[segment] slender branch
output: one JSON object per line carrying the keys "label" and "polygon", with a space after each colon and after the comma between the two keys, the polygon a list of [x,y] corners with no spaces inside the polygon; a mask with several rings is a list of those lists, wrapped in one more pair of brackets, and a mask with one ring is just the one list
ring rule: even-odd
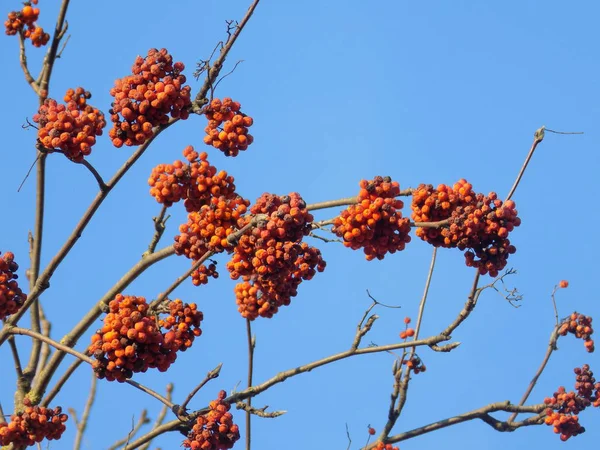
{"label": "slender branch", "polygon": [[26,54],[25,43],[25,38],[22,30],[19,34],[19,46],[20,50],[19,55],[20,65],[23,71],[25,78],[27,82],[32,88],[37,95],[39,95],[39,87],[30,72],[28,66]]}
{"label": "slender branch", "polygon": [[543,126],[537,130],[534,135],[534,139],[531,147],[523,165],[522,166],[514,183],[507,196],[505,201],[511,199],[518,186],[523,175],[527,167],[529,162],[533,155],[538,144],[542,142],[544,138],[544,133],[545,127]]}
{"label": "slender branch", "polygon": [[159,242],[166,228],[166,222],[170,216],[166,216],[166,212],[168,208],[166,205],[163,205],[160,212],[158,216],[152,218],[154,224],[155,232],[146,252],[142,255],[143,257],[148,255],[154,253]]}
{"label": "slender branch", "polygon": [[[419,335],[425,306],[431,282],[436,260],[437,252],[437,247],[434,247],[432,254],[432,257],[426,282],[423,295],[420,302],[417,320],[415,328],[415,334],[413,340],[417,340]],[[414,355],[414,347],[412,352]]]}
{"label": "slender branch", "polygon": [[67,381],[68,381],[74,372],[84,361],[77,359],[69,366],[65,372],[57,382],[55,386],[52,389],[41,402],[41,406],[47,407],[53,400]]}
{"label": "slender branch", "polygon": [[4,420],[7,416],[6,416],[2,407],[1,402],[0,405],[0,420]]}
{"label": "slender branch", "polygon": [[46,98],[49,87],[49,84],[58,49],[59,44],[66,31],[68,25],[66,23],[65,19],[70,0],[63,0],[59,11],[52,41],[44,59],[43,66],[40,75],[41,79],[39,83],[40,89],[40,94],[45,94],[43,97]]}
{"label": "slender branch", "polygon": [[[552,332],[549,340],[546,352],[542,361],[518,404],[518,406],[524,405],[535,386],[539,378],[543,372],[553,352],[557,349],[556,345],[559,337],[558,331],[561,325],[557,323]],[[518,411],[516,411],[508,418],[508,423],[512,423],[516,418],[518,414]]]}
{"label": "slender branch", "polygon": [[101,192],[105,192],[107,190],[107,186],[101,176],[93,166],[90,162],[85,159],[84,159],[79,163],[88,169],[92,174],[96,180],[97,183]]}
{"label": "slender branch", "polygon": [[[253,375],[254,353],[256,342],[255,337],[252,336],[251,323],[250,319],[246,319],[246,332],[248,356],[247,383],[248,388],[252,386]],[[246,425],[246,429],[245,433],[246,439],[246,450],[251,450],[251,417],[253,413],[253,409],[251,405],[251,398],[248,398],[246,405]],[[238,410],[239,409],[239,402],[238,405]]]}
{"label": "slender branch", "polygon": [[[544,411],[547,405],[542,404],[530,406],[520,406],[512,405],[509,401],[505,401],[491,404],[481,408],[459,415],[432,423],[397,435],[391,436],[385,441],[388,443],[394,443],[406,440],[444,428],[471,420],[478,419],[482,420],[496,430],[502,432],[513,431],[520,427],[541,424],[545,415]],[[498,411],[529,413],[536,413],[537,415],[529,418],[521,422],[511,423],[499,421],[490,416],[489,414]],[[375,448],[378,443],[373,443],[363,448],[363,450],[371,450]]]}
{"label": "slender branch", "polygon": [[15,335],[25,335],[46,343],[59,350],[63,352],[68,353],[89,364],[92,365],[93,361],[90,357],[56,341],[48,337],[41,334],[28,329],[23,328],[14,326],[10,326],[8,329],[8,333]]}
{"label": "slender branch", "polygon": [[81,419],[77,425],[76,435],[74,445],[74,450],[80,450],[82,442],[83,436],[87,427],[88,421],[92,406],[94,402],[96,396],[97,378],[92,371],[92,379],[90,389],[88,396]]}
{"label": "slender branch", "polygon": [[468,317],[475,306],[477,302],[479,296],[482,291],[481,289],[478,289],[478,284],[480,275],[478,271],[476,271],[472,287],[468,295],[467,300],[463,308],[457,317],[441,334],[442,335],[450,337],[453,331]]}
{"label": "slender branch", "polygon": [[129,432],[127,436],[117,441],[108,448],[108,450],[115,450],[124,445],[128,443],[131,438],[135,436],[141,427],[149,422],[147,415],[147,410],[143,409],[139,418],[136,424],[132,428]]}
{"label": "slender branch", "polygon": [[[47,343],[43,343],[41,349],[39,361],[36,374],[39,374],[44,367],[47,363],[51,353],[51,347]],[[40,311],[41,331],[44,336],[50,337],[51,331],[52,326],[50,321],[46,317],[43,309],[41,303],[39,306]],[[34,381],[37,379],[34,377]]]}
{"label": "slender branch", "polygon": [[[33,236],[31,244],[29,277],[30,291],[34,289],[39,275],[42,248],[45,198],[45,171],[47,154],[41,153],[38,148],[38,155],[36,167],[36,199],[35,220]],[[41,342],[35,339],[32,343],[32,347],[28,364],[24,372],[26,376],[32,379],[36,372],[39,361],[41,349]],[[38,300],[35,300],[30,311],[31,328],[34,332],[41,333],[40,309]]]}
{"label": "slender branch", "polygon": [[[163,422],[169,409],[165,404],[163,406],[152,427],[154,429],[160,426]],[[173,384],[169,383],[166,388],[166,398],[170,401],[172,400]],[[151,444],[151,440],[140,447],[140,450],[147,450]]]}
{"label": "slender branch", "polygon": [[[111,180],[106,184],[107,188],[106,191],[100,191],[90,205],[69,237],[61,248],[51,260],[37,280],[34,287],[31,289],[27,299],[19,310],[7,320],[6,325],[15,325],[40,294],[49,287],[49,282],[54,272],[70,251],[78,240],[96,212],[111,191],[132,166],[143,154],[154,139],[163,131],[174,123],[179,119],[172,119],[166,124],[162,125],[155,130],[154,133],[144,144],[140,145],[132,155],[115,174]],[[0,332],[0,346],[5,341],[8,334],[4,327]]]}
{"label": "slender branch", "polygon": [[248,402],[244,403],[245,402],[237,402],[236,407],[238,409],[244,410],[247,414],[254,415],[264,418],[276,418],[288,412],[284,410],[280,410],[271,412],[266,412],[267,406],[260,408],[255,408],[251,406]]}
{"label": "slender branch", "polygon": [[16,375],[19,380],[23,378],[23,372],[18,351],[15,340],[13,336],[11,336],[8,340],[12,355],[14,363]]}
{"label": "slender branch", "polygon": [[211,251],[207,251],[199,260],[195,261],[193,265],[183,274],[176,279],[167,289],[157,296],[155,300],[150,303],[149,308],[150,310],[154,310],[164,302],[172,292],[196,270],[208,259],[215,253]]}
{"label": "slender branch", "polygon": [[135,381],[130,379],[124,381],[130,385],[135,387],[145,393],[148,394],[158,400],[162,403],[167,407],[172,410],[175,405],[167,398],[163,396],[155,391]]}
{"label": "slender branch", "polygon": [[236,27],[234,32],[230,35],[226,43],[221,49],[219,56],[208,70],[206,80],[196,96],[193,106],[193,111],[196,113],[200,113],[203,105],[207,102],[206,98],[209,91],[214,85],[217,79],[228,54],[232,47],[251,17],[259,2],[259,0],[254,0],[248,9],[245,15]]}
{"label": "slender branch", "polygon": [[222,363],[219,363],[214,369],[207,373],[206,377],[189,393],[185,400],[180,406],[175,405],[177,410],[176,412],[178,416],[184,416],[187,414],[186,410],[189,403],[200,389],[204,386],[211,380],[216,378],[220,375],[220,371],[222,367]]}

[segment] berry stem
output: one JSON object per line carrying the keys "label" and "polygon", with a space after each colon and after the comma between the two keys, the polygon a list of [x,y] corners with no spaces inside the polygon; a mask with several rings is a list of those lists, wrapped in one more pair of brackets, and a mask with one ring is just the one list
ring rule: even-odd
{"label": "berry stem", "polygon": [[39,94],[39,87],[37,83],[31,74],[28,66],[26,54],[25,43],[25,39],[22,30],[19,33],[19,49],[20,47],[19,58],[20,64],[27,82],[31,87],[38,96]]}

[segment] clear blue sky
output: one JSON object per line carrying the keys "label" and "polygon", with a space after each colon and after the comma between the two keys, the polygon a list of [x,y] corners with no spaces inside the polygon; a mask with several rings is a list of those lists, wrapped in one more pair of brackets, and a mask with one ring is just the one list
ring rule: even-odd
{"label": "clear blue sky", "polygon": [[[599,246],[594,229],[600,218],[594,199],[600,166],[598,125],[599,115],[597,2],[527,1],[488,2],[468,1],[262,1],[229,57],[225,72],[238,60],[245,60],[218,88],[217,96],[233,96],[254,119],[255,143],[235,160],[210,150],[210,162],[234,175],[240,193],[252,201],[265,191],[282,194],[298,190],[309,203],[357,194],[359,179],[388,174],[405,187],[453,182],[466,177],[477,191],[507,193],[523,161],[537,127],[585,132],[584,136],[545,135],[515,197],[523,224],[510,236],[518,251],[508,261],[519,273],[507,280],[525,296],[520,308],[514,308],[493,291],[485,292],[474,314],[452,337],[463,344],[450,354],[419,352],[429,370],[413,379],[404,413],[393,432],[397,433],[502,400],[518,401],[544,355],[554,318],[550,295],[553,285],[566,278],[572,285],[557,295],[561,317],[575,310],[599,316],[596,282]],[[415,238],[405,251],[371,263],[339,245],[316,241],[328,263],[326,271],[300,287],[299,295],[272,320],[258,319],[253,325],[257,338],[255,381],[260,382],[280,371],[347,349],[363,311],[369,306],[366,288],[381,302],[403,306],[401,310],[376,310],[380,317],[366,342],[397,343],[404,316],[416,317],[432,249]],[[224,34],[225,20],[242,18],[249,0],[160,2],[153,0],[136,5],[125,2],[73,2],[68,13],[70,39],[62,58],[56,63],[50,95],[60,98],[68,87],[83,86],[93,92],[92,105],[108,110],[113,80],[128,74],[135,57],[153,47],[166,47],[185,68],[194,92],[200,85],[191,75],[196,62],[207,57]],[[148,193],[147,179],[153,166],[181,158],[181,150],[190,143],[203,150],[204,118],[192,117],[162,134],[104,204],[41,298],[58,340],[139,259],[152,234],[152,218],[160,209]],[[347,448],[346,422],[355,448],[365,443],[367,423],[380,430],[387,419],[393,355],[360,356],[291,379],[255,399],[254,405],[289,411],[281,419],[253,419],[253,447],[262,450]],[[219,258],[221,277],[198,289],[186,282],[175,296],[198,304],[205,314],[204,333],[167,373],[136,374],[135,379],[160,391],[174,381],[176,404],[211,369],[223,361],[222,376],[202,390],[191,406],[202,407],[222,389],[230,391],[246,378],[245,322],[238,314],[223,255]],[[27,266],[27,231],[33,227],[35,177],[30,177],[20,193],[15,192],[35,157],[34,131],[20,128],[36,111],[36,99],[19,70],[17,39],[5,36],[0,39],[4,106],[1,111],[4,212],[0,227],[0,251],[13,250],[24,271]],[[592,445],[599,440],[598,411],[590,410],[580,415],[587,432],[565,444],[546,425],[500,434],[481,422],[462,424],[402,443],[400,448],[523,449],[560,449]],[[57,154],[49,158],[43,264],[59,249],[98,189],[89,173]],[[144,407],[154,419],[161,404],[127,386],[102,381],[83,449],[103,449],[125,435]],[[459,251],[440,251],[424,318],[423,335],[439,333],[461,310],[473,276]],[[600,359],[585,352],[582,341],[564,338],[529,401],[537,403],[563,385],[573,388],[573,367],[589,362],[600,379]],[[173,257],[148,271],[124,292],[153,298],[188,266],[188,260]],[[114,149],[106,137],[95,146],[89,161],[108,179],[132,152],[131,148]],[[82,411],[92,372],[83,366],[55,402]],[[0,348],[0,400],[6,411],[11,409],[14,375],[7,345]],[[169,244],[185,216],[180,207],[174,210],[162,245]],[[57,5],[41,0],[41,26],[53,28]],[[173,433],[155,440],[156,447],[178,448],[183,436]],[[43,51],[27,47],[30,64],[36,74]],[[71,420],[63,440],[49,448],[70,448],[74,428]],[[3,14],[18,7],[18,1],[3,2]],[[244,414],[234,412],[235,421],[243,428]],[[89,342],[88,334],[76,347],[82,351]],[[316,216],[327,219],[337,213],[329,210]],[[19,339],[24,355],[29,339]]]}

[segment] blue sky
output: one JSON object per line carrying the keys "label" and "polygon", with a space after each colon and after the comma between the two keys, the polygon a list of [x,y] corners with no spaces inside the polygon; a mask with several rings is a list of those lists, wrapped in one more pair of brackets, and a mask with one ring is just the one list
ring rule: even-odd
{"label": "blue sky", "polygon": [[[596,2],[526,1],[489,2],[319,1],[288,2],[263,0],[229,57],[225,71],[245,60],[219,87],[216,96],[232,96],[254,120],[254,144],[235,160],[208,149],[211,163],[235,176],[239,192],[252,201],[264,192],[284,194],[297,190],[308,203],[356,195],[359,179],[388,174],[403,187],[469,180],[477,191],[507,193],[525,157],[537,128],[586,132],[572,137],[546,133],[514,198],[523,222],[510,236],[518,250],[508,263],[519,272],[507,280],[525,296],[518,309],[491,290],[484,293],[474,314],[452,337],[463,344],[450,354],[419,352],[429,370],[413,379],[404,413],[393,430],[397,433],[502,400],[518,401],[544,355],[554,318],[550,295],[554,285],[564,278],[572,284],[556,296],[561,317],[575,310],[595,316],[600,312],[595,285],[599,246],[594,230],[600,214],[590,198],[597,190],[599,105]],[[380,301],[403,308],[375,310],[381,317],[366,340],[381,344],[397,342],[404,316],[416,317],[432,249],[416,238],[404,251],[373,262],[339,245],[316,242],[328,263],[326,271],[300,287],[298,296],[272,320],[259,319],[252,325],[257,337],[255,380],[260,383],[278,372],[348,349],[362,312],[370,305],[366,289]],[[166,47],[185,67],[193,93],[201,85],[191,77],[196,62],[207,57],[224,34],[226,19],[241,19],[249,3],[243,0],[165,3],[153,0],[137,6],[123,2],[73,2],[68,13],[70,40],[55,68],[49,96],[63,97],[65,89],[82,85],[93,93],[92,104],[106,111],[112,101],[108,93],[115,79],[128,74],[135,57],[153,47]],[[42,300],[57,340],[138,260],[153,234],[151,218],[161,209],[148,193],[147,179],[154,165],[179,159],[186,144],[201,150],[205,118],[193,117],[167,130],[114,190],[56,274]],[[378,354],[357,357],[287,380],[254,400],[254,405],[289,411],[282,418],[253,420],[254,449],[346,448],[346,423],[355,449],[367,440],[367,423],[380,430],[386,422],[393,355]],[[186,302],[197,302],[204,313],[203,334],[167,373],[136,374],[135,379],[159,391],[174,381],[176,404],[219,362],[224,363],[220,378],[204,388],[190,406],[202,407],[222,389],[230,391],[246,379],[245,322],[236,311],[233,288],[225,270],[226,255],[220,255],[220,278],[199,289],[186,282],[174,294]],[[35,157],[34,131],[20,128],[36,111],[37,100],[20,73],[16,38],[0,38],[5,106],[0,112],[5,213],[0,226],[0,251],[13,250],[24,271],[27,266],[27,231],[33,227],[35,178],[30,176],[20,193],[15,192]],[[439,448],[490,449],[568,448],[598,442],[597,410],[580,414],[587,432],[563,444],[546,425],[500,434],[481,422],[458,425],[401,443],[401,449]],[[56,253],[95,194],[96,184],[88,172],[57,154],[49,157],[43,265]],[[161,404],[127,386],[102,381],[83,449],[103,449],[125,435],[144,407],[154,419]],[[473,276],[459,251],[440,251],[423,322],[423,335],[436,334],[452,321],[463,305]],[[600,378],[600,359],[585,352],[582,341],[565,338],[530,398],[533,404],[552,394],[560,384],[573,388],[573,368],[588,362]],[[189,266],[186,259],[173,257],[152,268],[124,292],[153,298]],[[131,148],[116,149],[103,137],[88,160],[108,179],[131,153]],[[83,366],[55,402],[82,411],[92,372]],[[9,411],[15,382],[11,362],[1,369],[0,402]],[[178,224],[186,220],[182,208],[173,208],[162,245],[170,244]],[[40,26],[52,29],[57,5],[41,0]],[[154,441],[160,448],[177,448],[183,437],[173,432]],[[75,429],[71,421],[63,440],[49,448],[70,448]],[[43,51],[27,48],[30,65],[36,74]],[[322,211],[317,219],[332,218],[338,211]],[[0,360],[9,361],[8,347],[1,347]],[[243,429],[244,415],[238,411],[233,416]],[[29,338],[17,339],[25,355]],[[89,333],[76,347],[83,350],[89,341]],[[19,5],[4,1],[5,13]]]}

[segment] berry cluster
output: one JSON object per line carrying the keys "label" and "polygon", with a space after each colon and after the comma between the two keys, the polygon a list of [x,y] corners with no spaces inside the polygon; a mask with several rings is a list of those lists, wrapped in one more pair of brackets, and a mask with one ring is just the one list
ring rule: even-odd
{"label": "berry cluster", "polygon": [[16,273],[19,267],[14,260],[14,254],[11,252],[5,252],[3,256],[0,256],[0,320],[3,320],[12,314],[16,313],[20,309],[27,297],[18,286],[17,280],[18,276]]}
{"label": "berry cluster", "polygon": [[40,442],[44,439],[53,440],[59,440],[65,429],[65,423],[68,419],[67,414],[62,413],[61,407],[57,407],[53,409],[37,406],[32,406],[30,399],[24,398],[24,411],[12,415],[9,423],[4,422],[3,418],[0,416],[0,446],[8,446],[13,443],[13,448],[21,448],[27,446],[32,446]]}
{"label": "berry cluster", "polygon": [[437,247],[458,248],[465,251],[466,266],[477,268],[482,275],[489,273],[493,278],[506,266],[509,255],[515,253],[516,249],[510,242],[508,238],[509,233],[521,223],[512,200],[503,202],[497,198],[497,194],[493,192],[487,195],[477,194],[473,191],[471,184],[462,179],[452,187],[441,185],[435,189],[430,185],[421,185],[413,192],[412,217],[417,222],[428,222],[447,221],[446,225],[439,227],[419,227],[416,232],[417,236]]}
{"label": "berry cluster", "polygon": [[361,189],[359,194],[357,203],[348,207],[340,216],[336,217],[332,231],[343,239],[345,246],[356,250],[362,247],[367,260],[383,259],[386,254],[404,250],[405,246],[411,239],[409,235],[410,229],[409,219],[402,217],[401,209],[404,205],[402,201],[395,198],[400,194],[399,184],[388,177],[377,176],[372,181],[360,180]]}
{"label": "berry cluster", "polygon": [[109,312],[105,318],[103,327],[92,336],[92,342],[88,351],[95,357],[94,370],[98,378],[123,382],[135,373],[144,372],[149,368],[156,368],[165,372],[176,359],[178,350],[184,350],[191,346],[194,337],[201,334],[199,326],[202,315],[194,305],[184,304],[176,300],[169,307],[169,315],[162,323],[166,329],[166,333],[159,328],[161,322],[149,314],[148,305],[143,297],[127,296],[119,294],[109,304]]}
{"label": "berry cluster", "polygon": [[109,135],[115,147],[139,145],[143,143],[152,136],[152,129],[157,126],[168,123],[169,115],[173,118],[187,119],[189,115],[188,108],[191,104],[190,93],[191,89],[189,85],[185,85],[186,77],[181,73],[184,69],[184,64],[180,62],[174,62],[172,57],[165,48],[159,50],[151,48],[145,58],[138,56],[132,68],[132,74],[115,81],[115,86],[110,90],[110,94],[115,99],[110,110],[111,120],[114,124]]}
{"label": "berry cluster", "polygon": [[253,136],[248,133],[248,129],[253,123],[253,119],[240,111],[241,106],[239,102],[235,102],[230,98],[224,98],[223,100],[217,99],[213,99],[208,106],[205,114],[209,121],[205,129],[206,135],[203,140],[207,145],[211,145],[220,150],[227,156],[237,156],[240,151],[246,150],[253,141]]}
{"label": "berry cluster", "polygon": [[203,264],[197,269],[193,271],[191,275],[192,283],[196,286],[204,285],[208,283],[209,278],[217,279],[219,275],[216,269],[216,264],[213,262],[207,266]]}
{"label": "berry cluster", "polygon": [[385,444],[382,442],[380,440],[374,448],[374,450],[399,450],[399,447],[392,446],[392,444]]}
{"label": "berry cluster", "polygon": [[[296,296],[299,284],[304,280],[310,280],[316,273],[324,271],[325,265],[319,250],[301,241],[310,231],[313,217],[306,208],[306,204],[299,194],[293,192],[289,195],[279,196],[264,193],[251,208],[251,214],[264,216],[250,233],[242,236],[234,249],[234,253],[227,265],[231,278],[235,280],[241,277],[244,281],[235,287],[236,299],[239,310],[243,317],[253,320],[258,316],[271,318],[277,311],[280,306],[289,305],[292,297]],[[238,227],[242,227],[251,221],[250,217],[244,217],[238,222]]]}
{"label": "berry cluster", "polygon": [[213,197],[224,196],[227,200],[236,197],[235,190],[234,178],[228,175],[226,171],[219,171],[207,161],[207,152],[197,153],[192,146],[187,146],[182,152],[188,163],[176,161],[172,164],[161,164],[154,168],[148,181],[151,195],[160,203],[169,206],[183,199],[187,212],[198,211],[204,205],[208,205]]}
{"label": "berry cluster", "polygon": [[409,359],[403,360],[403,364],[406,365],[409,370],[412,370],[415,375],[426,371],[426,367],[423,363],[421,359],[416,355],[414,355]]}
{"label": "berry cluster", "polygon": [[553,397],[545,398],[544,402],[547,406],[545,423],[554,427],[554,432],[560,435],[561,441],[566,441],[571,437],[585,432],[585,428],[579,424],[578,414],[591,405],[595,407],[600,406],[600,383],[596,383],[593,373],[590,369],[589,365],[586,364],[580,368],[575,368],[576,379],[575,388],[577,392],[572,391],[568,392],[562,386],[554,393]]}
{"label": "berry cluster", "polygon": [[188,222],[179,227],[180,235],[175,236],[175,242],[174,247],[177,254],[184,255],[193,260],[199,260],[206,251],[219,253],[232,247],[232,243],[229,242],[228,237],[237,230],[238,223],[247,209],[249,202],[236,194],[229,197],[224,196],[212,197],[208,204],[202,206],[199,211],[188,213]]}
{"label": "berry cluster", "polygon": [[4,22],[6,35],[15,35],[18,33],[23,33],[24,38],[29,38],[35,47],[40,47],[45,45],[49,42],[50,35],[44,32],[43,28],[36,25],[35,23],[38,19],[40,13],[39,8],[32,7],[32,4],[37,4],[38,0],[32,0],[25,3],[23,7],[20,11],[13,11],[8,14],[8,19]]}
{"label": "berry cluster", "polygon": [[204,415],[199,416],[187,437],[182,444],[184,448],[190,448],[194,450],[216,450],[231,449],[240,438],[239,427],[233,423],[233,415],[229,412],[231,405],[224,400],[226,397],[226,392],[222,389],[218,395],[217,399],[209,402],[209,412]]}
{"label": "berry cluster", "polygon": [[594,352],[594,342],[591,336],[593,334],[592,321],[592,317],[583,315],[576,312],[573,312],[568,318],[563,321],[558,331],[559,335],[564,336],[569,333],[574,334],[576,338],[583,339],[585,347],[588,352]]}
{"label": "berry cluster", "polygon": [[168,315],[166,318],[159,320],[159,325],[168,331],[164,334],[164,347],[169,348],[175,351],[185,351],[191,346],[195,338],[201,335],[200,323],[203,319],[203,313],[197,310],[197,306],[195,303],[187,304],[178,299],[168,302]]}
{"label": "berry cluster", "polygon": [[38,138],[43,146],[50,150],[58,149],[73,162],[80,162],[91,153],[91,149],[96,141],[96,136],[102,135],[106,122],[103,113],[92,106],[87,104],[87,100],[92,97],[89,91],[85,91],[81,86],[75,89],[68,89],[64,97],[65,104],[59,104],[53,99],[46,99],[33,118],[34,122],[39,123]]}

